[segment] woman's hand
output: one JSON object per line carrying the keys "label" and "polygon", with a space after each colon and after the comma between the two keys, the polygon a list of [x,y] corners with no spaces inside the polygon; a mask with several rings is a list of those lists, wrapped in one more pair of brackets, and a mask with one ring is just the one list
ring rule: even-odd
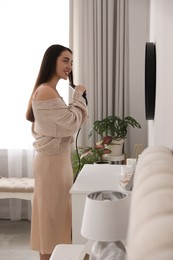
{"label": "woman's hand", "polygon": [[80,92],[84,93],[86,90],[85,86],[81,85],[77,85],[75,88],[76,91],[80,91]]}

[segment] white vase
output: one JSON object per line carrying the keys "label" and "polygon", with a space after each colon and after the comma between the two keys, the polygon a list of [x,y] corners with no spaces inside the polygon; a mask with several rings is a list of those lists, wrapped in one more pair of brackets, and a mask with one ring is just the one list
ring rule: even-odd
{"label": "white vase", "polygon": [[111,152],[110,156],[118,156],[122,155],[123,146],[124,142],[124,139],[122,139],[118,141],[116,140],[112,140],[111,144],[110,145],[109,144],[107,148],[111,150]]}

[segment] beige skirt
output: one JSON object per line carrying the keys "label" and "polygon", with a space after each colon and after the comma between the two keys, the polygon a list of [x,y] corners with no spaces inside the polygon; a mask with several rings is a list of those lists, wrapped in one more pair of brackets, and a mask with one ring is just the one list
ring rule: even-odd
{"label": "beige skirt", "polygon": [[51,254],[54,248],[58,244],[71,243],[71,230],[72,226],[71,222],[71,197],[69,191],[72,185],[73,179],[72,168],[71,164],[70,151],[68,151],[55,156],[49,156],[37,153],[34,159],[33,168],[35,180],[35,186],[33,203],[31,225],[31,248],[38,251],[43,254]]}

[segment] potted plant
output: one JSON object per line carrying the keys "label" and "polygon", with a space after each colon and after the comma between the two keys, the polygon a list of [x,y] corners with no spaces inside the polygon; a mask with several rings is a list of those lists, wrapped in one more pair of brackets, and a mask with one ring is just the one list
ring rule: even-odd
{"label": "potted plant", "polygon": [[109,161],[107,160],[105,160],[104,155],[107,154],[111,153],[110,149],[107,148],[111,141],[111,138],[107,137],[104,137],[99,143],[98,141],[94,147],[78,147],[78,148],[77,152],[76,150],[72,152],[72,168],[73,166],[74,178],[78,172],[82,169],[85,164],[104,163],[109,163]]}
{"label": "potted plant", "polygon": [[82,160],[87,160],[92,161],[92,163],[106,163],[109,161],[105,161],[104,156],[106,154],[110,154],[111,152],[111,150],[107,148],[108,146],[111,142],[111,138],[109,137],[103,137],[103,139],[101,141],[97,142],[95,146],[93,147],[86,147],[81,154],[80,159]]}
{"label": "potted plant", "polygon": [[[133,117],[129,116],[122,118],[118,116],[108,116],[101,120],[98,120],[94,122],[89,134],[89,138],[95,132],[99,135],[101,136],[101,141],[105,137],[110,137],[112,141],[111,142],[111,146],[107,147],[112,151],[111,156],[118,156],[122,154],[122,149],[125,137],[126,139],[127,137],[127,133],[128,127],[129,125],[133,127],[134,128],[141,128],[140,124],[136,121]],[[113,149],[113,147],[116,148],[116,149]],[[119,147],[118,152],[117,150]]]}
{"label": "potted plant", "polygon": [[99,143],[98,141],[94,147],[87,147],[81,155],[81,161],[84,157],[85,159],[88,158],[92,158],[93,160],[93,162],[98,163],[104,163],[106,162],[107,164],[107,161],[105,161],[103,156],[106,154],[110,154],[111,152],[111,150],[107,148],[107,146],[111,141],[112,140],[108,137],[104,137]]}

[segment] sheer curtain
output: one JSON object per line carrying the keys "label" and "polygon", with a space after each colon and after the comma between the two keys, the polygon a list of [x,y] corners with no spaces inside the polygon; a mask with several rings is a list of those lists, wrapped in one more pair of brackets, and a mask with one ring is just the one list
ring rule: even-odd
{"label": "sheer curtain", "polygon": [[[28,101],[36,79],[43,54],[48,47],[53,44],[61,44],[69,47],[69,0],[58,1],[56,0],[40,0],[34,1],[10,0],[0,1],[0,23],[1,39],[0,58],[1,84],[0,107],[1,128],[0,133],[0,175],[6,177],[33,177],[32,168],[32,162],[34,154],[32,146],[33,139],[31,135],[31,123],[25,120],[25,114]],[[0,218],[4,218],[9,217],[13,220],[17,220],[23,218],[30,218],[31,208],[30,203],[26,201],[22,201],[15,199],[6,200],[0,200]],[[66,102],[68,102],[68,87],[67,82],[61,81],[59,88],[60,94],[64,97]]]}
{"label": "sheer curtain", "polygon": [[79,144],[84,145],[91,145],[96,141],[93,139],[88,139],[88,133],[91,126],[94,121],[102,118],[108,115],[117,115],[122,116],[127,115],[128,111],[128,0],[91,0],[87,1],[75,0],[71,0],[70,3],[70,46],[72,47],[74,55],[74,78],[76,84],[80,83],[86,85],[89,104],[89,119],[85,126],[82,130],[79,139]]}

